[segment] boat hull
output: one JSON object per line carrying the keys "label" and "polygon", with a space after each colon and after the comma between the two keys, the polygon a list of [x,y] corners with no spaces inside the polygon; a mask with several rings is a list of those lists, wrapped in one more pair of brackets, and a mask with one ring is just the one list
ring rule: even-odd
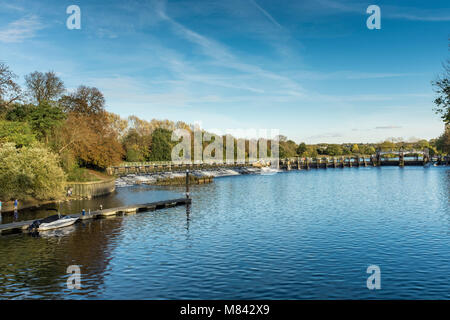
{"label": "boat hull", "polygon": [[43,223],[39,226],[38,231],[44,231],[56,229],[66,227],[74,224],[79,218],[65,218],[49,223]]}

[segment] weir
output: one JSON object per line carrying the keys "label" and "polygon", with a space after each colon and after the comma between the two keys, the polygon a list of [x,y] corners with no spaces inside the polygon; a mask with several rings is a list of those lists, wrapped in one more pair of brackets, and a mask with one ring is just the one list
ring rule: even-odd
{"label": "weir", "polygon": [[[375,167],[384,166],[422,166],[432,162],[438,165],[448,165],[450,157],[446,156],[440,156],[430,157],[428,149],[422,151],[413,150],[385,151],[378,150],[376,154],[368,155],[337,156],[299,157],[279,159],[279,168],[286,170],[298,169],[296,170],[315,168],[333,168],[356,167],[366,167],[371,166]],[[202,163],[190,163],[174,164],[170,162],[154,162],[132,163],[125,163],[121,165],[107,168],[108,175],[121,176],[132,174],[145,174],[161,172],[183,172],[187,170],[193,171],[198,170],[212,170],[220,168],[236,168],[255,167],[260,162],[256,160],[249,161],[248,158],[244,163],[236,162],[232,163],[228,162]],[[270,158],[265,160],[270,162]]]}

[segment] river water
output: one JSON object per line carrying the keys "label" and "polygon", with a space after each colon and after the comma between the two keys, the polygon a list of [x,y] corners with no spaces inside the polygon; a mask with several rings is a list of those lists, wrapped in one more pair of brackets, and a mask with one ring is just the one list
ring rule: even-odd
{"label": "river water", "polygon": [[[285,172],[270,176],[254,175],[217,178],[212,185],[191,186],[192,208],[179,207],[128,216],[84,222],[56,233],[35,237],[24,234],[0,237],[0,298],[125,299],[337,299],[450,299],[450,170],[443,167],[389,167],[375,168],[369,167]],[[118,189],[116,193],[104,198],[62,205],[62,212],[75,212],[83,208],[95,209],[101,204],[106,208],[183,196],[183,188],[167,188],[151,186],[137,186]],[[366,285],[368,265],[378,265],[381,271],[381,290],[369,290]],[[81,271],[81,289],[67,289],[67,267],[79,264]],[[43,216],[43,211],[19,213],[28,218]]]}

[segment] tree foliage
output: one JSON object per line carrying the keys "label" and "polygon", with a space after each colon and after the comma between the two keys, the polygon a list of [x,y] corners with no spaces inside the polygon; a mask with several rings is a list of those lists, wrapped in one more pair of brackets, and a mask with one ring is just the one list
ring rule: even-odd
{"label": "tree foliage", "polygon": [[450,128],[446,128],[445,132],[436,140],[436,149],[441,152],[445,154],[450,154]]}
{"label": "tree foliage", "polygon": [[83,165],[94,167],[103,168],[120,163],[124,154],[123,147],[119,140],[120,122],[118,125],[118,119],[105,111],[104,105],[105,101],[103,94],[97,88],[93,87],[80,86],[75,93],[63,97],[60,101],[63,108],[68,115],[68,119],[64,127],[58,136],[59,152],[65,151],[77,158]]}
{"label": "tree foliage", "polygon": [[356,154],[360,153],[360,150],[358,144],[354,144],[351,148],[351,152]]}
{"label": "tree foliage", "polygon": [[78,87],[74,93],[67,95],[61,98],[60,102],[65,111],[69,113],[73,112],[75,113],[87,115],[92,116],[98,115],[105,112],[104,108],[105,104],[105,99],[103,95],[100,90],[94,87],[88,87],[83,85]]}
{"label": "tree foliage", "polygon": [[11,121],[27,122],[29,120],[29,116],[32,111],[35,107],[34,105],[28,104],[21,104],[17,103],[13,105],[12,105],[5,115],[5,119]]}
{"label": "tree foliage", "polygon": [[326,147],[327,154],[331,156],[335,156],[342,155],[343,153],[343,148],[341,146],[334,144],[330,144],[332,145],[328,145],[327,149]]}
{"label": "tree foliage", "polygon": [[174,145],[174,142],[171,141],[172,132],[169,130],[161,128],[157,128],[159,129],[154,130],[151,136],[152,140],[151,152],[149,160],[154,161],[171,161],[171,152]]}
{"label": "tree foliage", "polygon": [[122,142],[126,152],[126,157],[127,161],[137,162],[149,160],[152,139],[152,135],[142,135],[138,133],[136,129],[132,128],[127,133]]}
{"label": "tree foliage", "polygon": [[434,101],[435,105],[436,105],[435,109],[436,113],[441,115],[441,117],[446,124],[450,123],[450,58],[444,65],[444,71],[442,75],[438,77],[438,79],[432,82],[437,96]]}
{"label": "tree foliage", "polygon": [[56,106],[52,106],[49,102],[43,100],[38,106],[34,108],[30,111],[28,120],[32,128],[39,138],[44,139],[48,144],[48,137],[52,130],[61,125],[63,120],[65,119],[65,115],[60,108]]}
{"label": "tree foliage", "polygon": [[299,156],[303,156],[306,151],[307,151],[307,147],[305,143],[303,142],[298,145],[300,146],[298,146],[296,151]]}
{"label": "tree foliage", "polygon": [[288,139],[284,136],[280,136],[279,147],[279,154],[280,158],[284,158],[293,157],[297,156],[297,146],[295,142],[291,140],[286,140]]}
{"label": "tree foliage", "polygon": [[22,198],[31,197],[37,199],[55,199],[63,194],[65,183],[65,175],[59,164],[57,156],[41,145],[36,144],[26,147],[18,148],[12,143],[0,144],[0,198],[5,199]]}
{"label": "tree foliage", "polygon": [[0,148],[2,143],[8,143],[6,142],[13,143],[16,147],[28,146],[37,140],[30,127],[27,123],[16,122],[10,121],[4,121],[0,120]]}

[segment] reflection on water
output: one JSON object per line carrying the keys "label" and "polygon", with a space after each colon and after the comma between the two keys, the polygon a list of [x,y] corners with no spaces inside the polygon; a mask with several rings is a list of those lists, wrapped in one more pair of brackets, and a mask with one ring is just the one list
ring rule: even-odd
{"label": "reflection on water", "polygon": [[[450,287],[448,276],[450,269],[450,172],[445,168],[386,168],[295,171],[269,176],[241,176],[216,179],[212,185],[191,186],[192,206],[178,207],[121,217],[84,222],[52,234],[4,236],[0,238],[0,298],[141,299],[264,299],[405,298],[450,299]],[[120,190],[107,201],[98,199],[106,206],[116,206],[182,196],[183,188],[134,187]],[[381,267],[382,290],[371,291],[366,288],[366,269],[371,263]],[[66,288],[68,265],[80,265],[82,273],[82,289],[73,291]],[[97,205],[101,203],[86,202],[80,206]]]}
{"label": "reflection on water", "polygon": [[[107,244],[115,239],[122,223],[122,219],[115,219],[105,224],[101,221],[97,222],[83,222],[75,226],[58,230],[48,231],[37,236],[21,235],[4,236],[1,240],[2,244],[0,266],[0,278],[2,284],[0,288],[0,298],[59,298],[65,294],[78,295],[83,296],[92,291],[96,292],[98,287],[102,284],[111,253]],[[82,291],[75,293],[66,289],[66,270],[68,266],[73,264],[80,265],[90,281],[85,283]]]}

